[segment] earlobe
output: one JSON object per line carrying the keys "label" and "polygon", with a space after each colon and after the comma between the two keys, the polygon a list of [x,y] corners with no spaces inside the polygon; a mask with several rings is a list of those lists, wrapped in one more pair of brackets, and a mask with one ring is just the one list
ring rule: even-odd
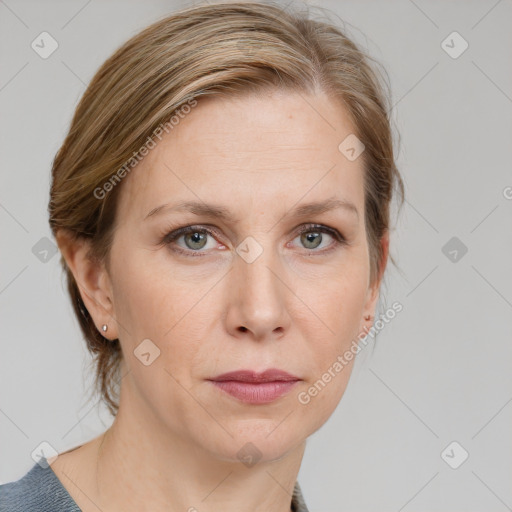
{"label": "earlobe", "polygon": [[95,261],[88,256],[90,245],[89,240],[83,238],[75,239],[68,233],[60,229],[56,236],[59,248],[77,284],[83,302],[99,331],[105,336],[106,333],[102,330],[102,325],[108,325],[109,337],[113,339],[117,337],[117,332],[112,299],[112,291],[109,277],[104,265],[100,261]]}

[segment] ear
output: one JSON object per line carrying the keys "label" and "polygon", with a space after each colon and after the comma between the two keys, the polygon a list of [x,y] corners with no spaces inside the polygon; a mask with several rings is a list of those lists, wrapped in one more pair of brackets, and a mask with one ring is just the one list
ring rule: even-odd
{"label": "ear", "polygon": [[[104,264],[93,260],[87,256],[90,246],[89,240],[83,238],[75,239],[67,230],[61,229],[56,234],[57,243],[66,262],[76,281],[83,302],[99,331],[105,338],[114,339],[118,338],[118,327],[115,319],[112,288],[111,281]],[[103,332],[102,327],[103,323],[108,325],[108,332]]]}
{"label": "ear", "polygon": [[[381,259],[377,278],[372,286],[368,288],[367,298],[364,306],[362,324],[369,327],[373,325],[376,306],[379,295],[380,286],[382,281],[383,274],[386,267],[389,253],[389,231],[386,232],[381,239],[380,243],[382,248],[382,257]],[[369,315],[371,317],[369,321],[364,320],[364,317]]]}

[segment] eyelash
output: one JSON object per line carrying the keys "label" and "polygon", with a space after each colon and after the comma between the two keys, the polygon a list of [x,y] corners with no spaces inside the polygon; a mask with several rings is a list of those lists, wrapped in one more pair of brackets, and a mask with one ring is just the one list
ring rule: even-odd
{"label": "eyelash", "polygon": [[[340,232],[335,229],[319,224],[306,224],[301,227],[296,234],[296,236],[309,232],[319,232],[329,234],[334,238],[334,242],[330,248],[319,251],[303,249],[311,253],[316,252],[323,255],[327,254],[341,246],[348,245],[347,241]],[[161,244],[170,246],[179,238],[184,235],[191,233],[195,233],[208,234],[214,238],[217,233],[215,230],[206,228],[202,226],[191,225],[176,229],[166,234],[161,241]],[[172,247],[171,250],[184,255],[192,257],[201,257],[206,255],[204,251],[199,251],[186,250],[180,247]]]}

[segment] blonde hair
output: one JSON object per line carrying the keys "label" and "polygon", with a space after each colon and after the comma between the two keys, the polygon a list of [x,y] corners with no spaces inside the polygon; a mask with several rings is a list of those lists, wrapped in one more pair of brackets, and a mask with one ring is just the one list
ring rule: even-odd
{"label": "blonde hair", "polygon": [[[69,131],[53,162],[49,208],[49,221],[54,237],[60,228],[67,230],[76,239],[86,239],[91,243],[90,257],[109,266],[109,251],[114,235],[118,195],[123,185],[112,181],[116,171],[127,168],[127,164],[153,134],[187,104],[203,96],[231,96],[237,94],[254,94],[273,89],[314,93],[322,91],[343,104],[356,130],[355,134],[363,143],[366,230],[370,253],[371,283],[379,277],[383,258],[380,241],[389,228],[389,208],[395,184],[403,202],[404,186],[395,164],[388,108],[389,97],[383,77],[371,66],[372,59],[331,22],[312,19],[308,10],[287,11],[275,3],[237,2],[198,5],[181,10],[151,25],[130,39],[103,63],[91,81],[75,111]],[[62,256],[61,263],[66,274],[68,291],[89,350],[96,358],[96,388],[112,414],[118,411],[119,369],[122,356],[119,340],[109,341],[99,333],[81,298],[75,279]],[[113,186],[104,188],[109,179]]]}

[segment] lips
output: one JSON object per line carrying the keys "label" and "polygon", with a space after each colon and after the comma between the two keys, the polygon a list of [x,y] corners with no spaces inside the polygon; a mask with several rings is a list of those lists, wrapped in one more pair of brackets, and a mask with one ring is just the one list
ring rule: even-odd
{"label": "lips", "polygon": [[268,404],[289,393],[302,379],[282,370],[276,369],[269,369],[259,373],[249,370],[240,370],[223,374],[212,379],[208,379],[216,388],[243,403],[254,405],[261,405]]}

